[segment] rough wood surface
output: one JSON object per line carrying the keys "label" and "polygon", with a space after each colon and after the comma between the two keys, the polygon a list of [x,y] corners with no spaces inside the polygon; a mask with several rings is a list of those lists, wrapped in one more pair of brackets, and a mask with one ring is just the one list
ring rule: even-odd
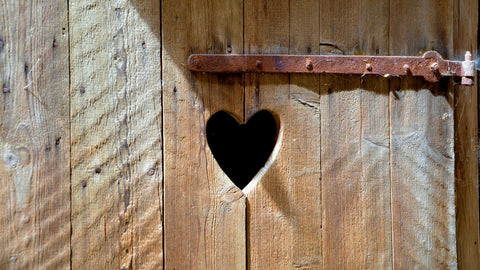
{"label": "rough wood surface", "polygon": [[[447,82],[436,85],[427,85],[422,81],[410,78],[400,80],[392,78],[390,95],[392,199],[393,245],[394,267],[400,269],[457,269],[455,229],[454,174],[454,155],[453,148],[454,140],[453,87]],[[425,51],[434,49],[440,52],[444,58],[452,58],[453,28],[453,2],[429,0],[422,1],[406,0],[392,2],[390,8],[390,55],[418,55]],[[410,18],[415,18],[412,24],[406,22],[407,13]]]}
{"label": "rough wood surface", "polygon": [[[388,80],[374,76],[321,76],[321,113],[322,123],[321,127],[322,193],[324,209],[323,220],[323,233],[324,269],[388,269],[392,267],[390,196],[388,94]],[[388,55],[388,17],[389,9],[388,2],[363,1],[358,6],[356,1],[344,0],[340,1],[329,1],[320,6],[320,33],[323,54],[357,54]],[[346,8],[339,9],[338,5]]]}
{"label": "rough wood surface", "polygon": [[160,39],[160,2],[151,0],[137,1],[85,1],[70,1],[69,13],[71,36],[71,117],[72,151],[71,155],[72,171],[72,269],[115,269],[162,268],[162,254],[162,125]]}
{"label": "rough wood surface", "polygon": [[243,83],[242,76],[222,76],[191,73],[185,64],[190,53],[227,53],[230,47],[232,53],[243,53],[243,15],[242,0],[213,1],[162,0],[163,84],[164,108],[165,174],[165,269],[245,269],[245,196],[225,175],[215,160],[207,144],[205,131],[206,123],[210,116],[219,110],[226,110],[241,120],[244,116],[243,105]]}
{"label": "rough wood surface", "polygon": [[[479,219],[478,166],[477,145],[478,137],[477,133],[478,127],[478,115],[474,114],[478,106],[477,91],[478,83],[476,87],[469,87],[458,85],[454,88],[455,94],[455,105],[454,109],[455,119],[455,159],[456,215],[457,219],[456,221],[458,269],[480,269],[479,236]],[[463,59],[464,55],[467,50],[472,52],[475,60],[477,48],[478,18],[479,13],[478,4],[478,0],[457,0],[454,12],[454,25],[453,47],[454,57],[458,59]]]}
{"label": "rough wood surface", "polygon": [[[247,118],[259,110],[266,109],[276,114],[281,128],[276,148],[265,172],[257,176],[258,183],[247,192],[247,260],[249,269],[318,269],[322,266],[321,229],[322,212],[320,172],[320,138],[319,85],[318,76],[292,75],[258,75],[246,74],[245,107]],[[318,15],[319,3],[312,1],[275,1],[264,0],[260,1],[245,1],[245,28],[245,53],[274,53],[319,54],[318,36],[319,30]]]}
{"label": "rough wood surface", "polygon": [[[189,72],[185,61],[191,53],[234,53],[417,55],[432,49],[440,52],[444,58],[462,60],[466,50],[477,51],[478,0],[319,1],[230,0],[222,1],[201,0],[3,1],[0,5],[0,226],[0,269],[388,269],[480,269],[477,137],[477,89],[461,86],[449,79],[439,84],[425,84],[421,79],[322,75],[278,75],[270,74],[214,75]],[[272,111],[280,126],[278,142],[268,163],[242,193],[226,176],[211,153],[206,137],[206,123],[211,115],[222,109],[244,122],[262,108]]]}
{"label": "rough wood surface", "polygon": [[68,88],[69,82],[67,1],[2,1],[0,8],[0,171],[0,269],[69,269],[70,259],[70,210],[69,109]]}

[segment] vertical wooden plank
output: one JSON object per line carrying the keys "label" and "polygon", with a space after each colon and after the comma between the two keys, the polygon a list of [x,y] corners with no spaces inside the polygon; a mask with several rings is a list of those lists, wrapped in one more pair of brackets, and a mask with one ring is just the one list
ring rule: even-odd
{"label": "vertical wooden plank", "polygon": [[[478,137],[477,132],[478,128],[477,101],[477,91],[478,83],[475,87],[457,85],[454,89],[455,95],[455,105],[454,109],[455,119],[455,161],[456,215],[457,219],[456,222],[458,265],[458,269],[480,269],[479,238],[479,206],[478,183],[478,164],[477,147]],[[467,1],[455,1],[456,7],[454,10],[454,57],[462,60],[466,51],[471,51],[475,60],[477,47],[478,21],[478,17],[479,13],[477,0],[471,0]]]}
{"label": "vertical wooden plank", "polygon": [[245,198],[242,192],[231,182],[218,165],[209,149],[205,131],[206,123],[210,116],[219,110],[225,110],[242,119],[244,114],[243,107],[244,89],[242,76],[194,74],[189,71],[186,65],[187,57],[193,53],[243,53],[243,6],[241,0],[213,1],[162,0],[163,83],[165,159],[165,269],[245,269]]}
{"label": "vertical wooden plank", "polygon": [[[321,226],[322,205],[321,200],[320,161],[320,123],[319,100],[319,76],[299,75],[270,75],[248,74],[246,79],[245,106],[247,119],[259,110],[268,109],[277,116],[281,127],[277,145],[264,172],[257,175],[253,181],[257,183],[244,190],[247,194],[247,256],[249,269],[318,269],[322,267]],[[262,1],[245,1],[245,49],[247,53],[272,53],[319,54],[318,35],[319,19],[318,15],[319,1]]]}
{"label": "vertical wooden plank", "polygon": [[[390,197],[388,92],[389,88],[387,79],[367,75],[361,78],[357,76],[338,76],[330,75],[321,77],[321,127],[322,195],[324,208],[323,221],[324,269],[392,269]],[[388,54],[388,18],[389,8],[388,3],[366,0],[360,2],[344,0],[342,1],[322,1],[320,11],[320,38],[323,54],[357,54],[384,55]]]}
{"label": "vertical wooden plank", "polygon": [[161,202],[162,194],[162,126],[160,40],[160,2],[152,0],[136,1],[119,0],[115,1],[70,1],[71,48],[71,93],[72,167],[72,267],[76,269],[106,269],[161,268],[163,263]]}
{"label": "vertical wooden plank", "polygon": [[69,107],[68,22],[67,1],[3,1],[0,7],[0,90],[0,156],[0,203],[3,207],[0,211],[0,269],[68,269],[70,265],[70,148]]}
{"label": "vertical wooden plank", "polygon": [[[452,87],[448,82],[434,85],[427,85],[421,79],[405,78],[400,81],[392,78],[392,89],[390,93],[392,202],[394,268],[401,269],[423,268],[428,269],[456,269],[457,263],[455,235],[454,166],[453,138],[454,134],[453,96]],[[453,57],[452,45],[453,1],[427,0],[421,1],[390,1],[390,54],[395,55],[417,55],[427,50],[434,49],[440,52],[445,58]],[[407,18],[412,18],[407,24]]]}

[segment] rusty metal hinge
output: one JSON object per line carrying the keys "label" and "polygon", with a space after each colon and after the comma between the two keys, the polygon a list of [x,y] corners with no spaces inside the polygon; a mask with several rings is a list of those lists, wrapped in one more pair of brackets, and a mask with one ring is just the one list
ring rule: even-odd
{"label": "rusty metal hinge", "polygon": [[356,56],[334,55],[231,55],[209,54],[192,54],[188,59],[188,65],[191,71],[222,73],[262,72],[267,73],[309,73],[318,74],[322,73],[343,74],[356,74],[360,75],[375,74],[386,77],[393,76],[414,76],[423,77],[425,81],[434,83],[446,76],[461,77],[461,85],[474,85],[475,71],[475,63],[470,52],[465,53],[465,61],[458,61],[444,60],[437,51],[428,51],[421,57],[399,56]]}

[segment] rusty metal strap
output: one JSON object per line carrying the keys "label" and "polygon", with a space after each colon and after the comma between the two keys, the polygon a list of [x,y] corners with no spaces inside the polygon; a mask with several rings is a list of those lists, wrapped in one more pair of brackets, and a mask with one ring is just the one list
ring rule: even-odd
{"label": "rusty metal strap", "polygon": [[465,85],[474,85],[475,63],[472,59],[471,52],[466,52],[465,61],[458,61],[444,60],[438,52],[428,51],[421,57],[397,56],[356,56],[334,55],[231,55],[209,54],[192,54],[188,59],[188,65],[191,71],[222,73],[262,72],[267,73],[308,73],[319,74],[323,73],[342,74],[356,74],[360,75],[375,74],[387,77],[392,76],[414,76],[423,77],[426,82],[437,82],[443,77],[447,76],[462,77],[461,83]]}

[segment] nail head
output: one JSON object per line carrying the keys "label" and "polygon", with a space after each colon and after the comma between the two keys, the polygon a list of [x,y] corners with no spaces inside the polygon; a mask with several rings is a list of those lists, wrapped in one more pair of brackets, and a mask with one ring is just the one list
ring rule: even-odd
{"label": "nail head", "polygon": [[305,66],[307,70],[312,71],[313,69],[313,64],[312,60],[308,59],[306,62]]}

